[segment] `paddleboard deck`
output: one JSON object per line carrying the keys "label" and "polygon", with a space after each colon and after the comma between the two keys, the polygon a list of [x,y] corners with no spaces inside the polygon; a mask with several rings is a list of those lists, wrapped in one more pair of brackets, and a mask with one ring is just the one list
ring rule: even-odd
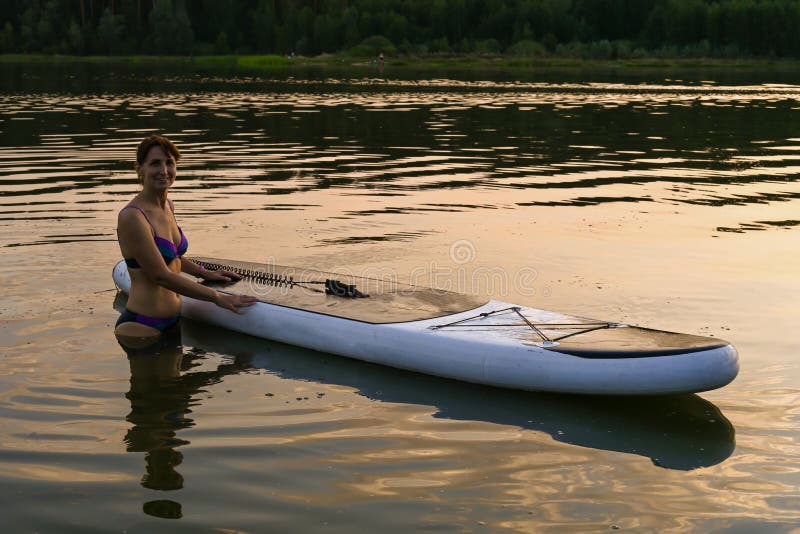
{"label": "paddleboard deck", "polygon": [[[244,276],[239,282],[216,286],[229,293],[256,296],[261,302],[374,324],[381,324],[421,320],[450,315],[477,308],[485,304],[488,299],[400,283],[392,279],[383,280],[338,272],[334,273],[310,269],[244,261],[225,260],[194,256],[191,260],[209,270],[226,269]],[[327,280],[334,280],[345,286],[353,286],[363,297],[338,297],[326,288]]]}

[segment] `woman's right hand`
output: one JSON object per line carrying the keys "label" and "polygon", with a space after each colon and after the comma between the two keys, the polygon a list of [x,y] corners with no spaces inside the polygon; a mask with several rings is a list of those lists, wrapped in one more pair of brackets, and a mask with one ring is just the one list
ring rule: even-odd
{"label": "woman's right hand", "polygon": [[244,307],[248,307],[253,305],[259,300],[255,297],[246,295],[234,295],[218,292],[217,291],[214,303],[218,306],[236,313],[243,313],[239,310]]}

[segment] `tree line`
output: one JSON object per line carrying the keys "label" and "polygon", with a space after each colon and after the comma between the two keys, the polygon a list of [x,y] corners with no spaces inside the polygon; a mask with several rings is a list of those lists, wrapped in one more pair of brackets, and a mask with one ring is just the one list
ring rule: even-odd
{"label": "tree line", "polygon": [[325,53],[426,55],[431,54],[476,54],[520,56],[557,56],[606,59],[644,57],[800,57],[800,1],[796,0],[3,0],[0,4],[0,53],[33,53],[87,55],[151,54],[156,55],[276,54],[320,55]]}

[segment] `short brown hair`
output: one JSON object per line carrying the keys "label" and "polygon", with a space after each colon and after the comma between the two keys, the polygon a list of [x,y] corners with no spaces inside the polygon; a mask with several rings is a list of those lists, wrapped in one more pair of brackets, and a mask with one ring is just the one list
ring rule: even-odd
{"label": "short brown hair", "polygon": [[136,153],[136,160],[139,165],[143,165],[150,149],[156,146],[160,146],[165,152],[173,157],[176,162],[180,159],[181,155],[179,150],[171,141],[164,137],[156,134],[152,134],[143,139],[138,146]]}

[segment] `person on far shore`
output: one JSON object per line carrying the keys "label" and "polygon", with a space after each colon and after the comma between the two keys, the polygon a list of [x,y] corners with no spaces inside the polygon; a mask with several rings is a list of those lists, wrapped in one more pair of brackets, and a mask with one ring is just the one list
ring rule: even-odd
{"label": "person on far shore", "polygon": [[170,140],[157,134],[145,138],[137,147],[135,167],[142,190],[119,212],[117,232],[120,249],[127,265],[131,280],[131,285],[126,306],[115,326],[115,333],[121,344],[132,348],[146,346],[156,342],[169,330],[176,326],[180,320],[181,295],[210,302],[233,312],[241,313],[241,308],[254,304],[257,299],[249,296],[224,294],[181,275],[182,272],[209,281],[228,282],[240,279],[240,275],[227,271],[208,271],[183,256],[188,249],[188,240],[176,222],[174,205],[168,198],[168,193],[175,180],[180,152]]}

